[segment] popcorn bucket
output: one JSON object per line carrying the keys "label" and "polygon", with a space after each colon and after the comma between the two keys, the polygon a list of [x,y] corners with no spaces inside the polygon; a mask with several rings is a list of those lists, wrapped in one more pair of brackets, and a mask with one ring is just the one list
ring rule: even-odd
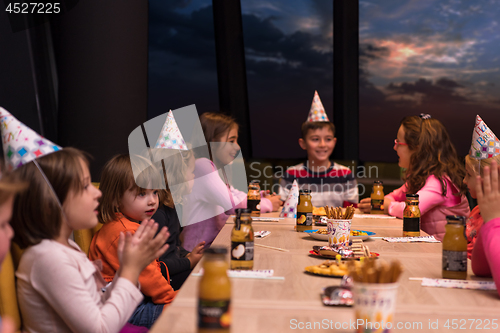
{"label": "popcorn bucket", "polygon": [[393,326],[394,315],[399,283],[365,283],[355,282],[351,289],[353,294],[356,323],[356,332],[361,333],[384,332],[389,332]]}
{"label": "popcorn bucket", "polygon": [[328,240],[329,246],[334,248],[345,247],[349,246],[350,233],[350,229],[352,220],[328,219],[327,222]]}

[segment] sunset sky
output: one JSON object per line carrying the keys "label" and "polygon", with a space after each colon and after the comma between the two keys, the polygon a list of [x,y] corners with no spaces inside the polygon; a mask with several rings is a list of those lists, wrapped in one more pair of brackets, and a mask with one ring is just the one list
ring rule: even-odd
{"label": "sunset sky", "polygon": [[[500,61],[499,27],[500,0],[479,1],[384,0],[380,1],[360,1],[359,33],[360,51],[360,160],[396,162],[397,158],[392,146],[402,116],[426,112],[445,123],[460,154],[465,155],[470,144],[475,115],[480,114],[493,131],[500,132],[500,99],[498,94]],[[333,118],[333,6],[331,0],[241,0],[253,147],[255,157],[300,158],[306,156],[297,143],[301,123],[306,119],[314,91],[318,90],[328,115]],[[218,96],[211,0],[150,0],[150,15],[149,108],[151,116],[194,103],[200,111],[218,110]]]}

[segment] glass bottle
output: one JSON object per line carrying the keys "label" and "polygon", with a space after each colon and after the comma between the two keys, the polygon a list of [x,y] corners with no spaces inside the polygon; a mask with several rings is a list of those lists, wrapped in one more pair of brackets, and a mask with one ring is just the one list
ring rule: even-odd
{"label": "glass bottle", "polygon": [[299,196],[297,208],[296,227],[296,231],[312,230],[312,215],[313,207],[311,201],[311,191],[306,189],[299,191]]}
{"label": "glass bottle", "polygon": [[421,214],[419,208],[419,194],[406,194],[405,208],[403,214],[403,237],[415,237],[420,236],[420,220]]}
{"label": "glass bottle", "polygon": [[248,189],[247,200],[247,208],[251,210],[251,215],[254,216],[260,216],[260,204],[261,200],[260,189],[260,181],[258,180],[252,180],[249,185]]}
{"label": "glass bottle", "polygon": [[383,182],[381,181],[374,181],[372,189],[371,198],[371,214],[384,214],[384,201]]}
{"label": "glass bottle", "polygon": [[451,215],[446,217],[447,220],[446,231],[445,235],[442,241],[443,254],[442,255],[442,276],[446,279],[466,279],[467,275],[467,240],[465,236],[465,224],[466,218],[463,216],[457,216]]}
{"label": "glass bottle", "polygon": [[252,270],[254,261],[254,233],[252,225],[251,212],[249,209],[235,209],[236,214],[235,223],[231,233],[231,262],[230,266],[232,270]]}
{"label": "glass bottle", "polygon": [[212,246],[204,251],[203,262],[203,267],[204,273],[200,280],[199,289],[198,316],[198,333],[216,333],[230,333],[231,317],[230,303],[231,297],[231,288],[230,281],[227,275],[228,265],[226,259],[227,249],[223,247],[218,247]]}

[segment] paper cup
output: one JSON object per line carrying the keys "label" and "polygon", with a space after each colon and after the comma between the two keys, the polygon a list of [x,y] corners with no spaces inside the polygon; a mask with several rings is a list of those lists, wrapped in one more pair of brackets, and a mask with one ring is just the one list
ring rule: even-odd
{"label": "paper cup", "polygon": [[339,247],[348,247],[349,245],[351,220],[327,219],[328,242],[330,247],[338,248]]}
{"label": "paper cup", "polygon": [[356,332],[370,333],[373,332],[389,332],[393,326],[394,314],[397,297],[397,292],[399,283],[363,283],[355,282],[352,287],[354,306],[356,321]]}

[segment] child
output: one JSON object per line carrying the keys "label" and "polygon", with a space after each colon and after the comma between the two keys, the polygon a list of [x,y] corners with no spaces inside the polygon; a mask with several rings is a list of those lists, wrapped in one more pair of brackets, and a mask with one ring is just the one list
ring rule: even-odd
{"label": "child", "polygon": [[314,207],[322,207],[328,205],[336,207],[346,207],[359,201],[359,196],[357,182],[350,169],[334,162],[330,161],[330,156],[334,149],[336,142],[334,124],[329,121],[317,92],[315,94],[309,115],[307,121],[302,124],[302,136],[299,140],[300,147],[307,152],[308,160],[305,162],[287,169],[286,174],[280,181],[280,192],[281,200],[285,201],[287,198],[294,179],[298,179],[299,189],[311,189],[311,201]]}
{"label": "child", "polygon": [[[12,216],[12,208],[15,195],[25,188],[25,184],[18,182],[9,175],[4,174],[0,176],[0,269],[3,262],[10,249],[11,240],[14,234],[13,230],[9,223]],[[15,333],[15,325],[11,318],[8,317],[0,318],[0,333]]]}
{"label": "child", "polygon": [[[468,188],[472,198],[476,199],[476,177],[482,174],[485,166],[489,166],[494,161],[500,164],[500,154],[496,150],[495,143],[499,146],[498,140],[495,135],[478,115],[476,116],[475,129],[474,127],[472,142],[470,151],[465,160],[466,175],[464,181]],[[483,224],[483,219],[480,211],[480,207],[476,206],[471,212],[467,220],[466,229],[466,234],[468,242],[468,258],[470,259],[472,255],[472,251],[477,238],[478,233]],[[489,148],[488,142],[493,142],[492,148],[483,152],[482,146]]]}
{"label": "child", "polygon": [[[185,238],[182,247],[191,252],[200,242],[205,241],[205,247],[209,247],[224,225],[230,214],[234,214],[234,208],[246,208],[247,202],[247,193],[235,189],[231,186],[226,185],[225,181],[219,176],[217,170],[232,163],[239,152],[240,148],[237,143],[238,137],[238,124],[229,116],[218,113],[205,113],[199,116],[206,143],[211,147],[210,154],[211,160],[205,157],[197,158],[195,164],[195,180],[192,191],[183,209],[186,223],[183,221],[184,228],[181,237]],[[278,210],[280,205],[279,196],[268,195],[262,191],[261,204],[260,208],[262,213]]]}
{"label": "child", "polygon": [[[159,175],[154,168],[145,168],[151,164],[146,160],[138,156],[122,155],[114,156],[104,167],[101,177],[100,188],[103,194],[99,211],[99,221],[105,224],[93,237],[89,251],[89,256],[91,260],[101,259],[103,264],[102,274],[107,282],[112,281],[116,273],[120,268],[120,262],[116,250],[119,244],[119,234],[126,232],[135,233],[139,226],[139,221],[151,219],[158,207],[159,202],[157,189],[144,189],[145,186],[157,187]],[[161,313],[165,304],[171,303],[176,294],[169,282],[167,266],[157,260],[149,263],[139,277],[142,293],[147,297],[136,310],[129,322],[136,325],[150,328]],[[138,170],[145,170],[138,178],[134,178],[133,169]]]}
{"label": "child", "polygon": [[[152,150],[155,157],[155,161],[163,160],[166,174],[164,174],[169,189],[169,185],[175,189],[172,194],[169,190],[159,190],[160,206],[152,218],[161,226],[166,226],[171,234],[167,242],[170,248],[158,259],[166,264],[170,278],[170,282],[174,290],[178,290],[182,285],[201,258],[203,253],[205,242],[200,243],[190,252],[184,249],[181,245],[180,238],[180,225],[178,213],[182,211],[183,196],[190,193],[192,189],[194,181],[194,175],[195,159],[191,150],[175,150],[168,142],[164,144],[164,148]],[[165,149],[169,149],[169,156],[161,156]]]}
{"label": "child", "polygon": [[[395,142],[394,149],[399,157],[399,166],[406,169],[406,181],[404,185],[384,197],[384,210],[386,214],[402,218],[405,204],[406,193],[419,194],[419,206],[421,213],[421,224],[420,229],[440,240],[445,236],[446,215],[457,215],[468,216],[470,211],[467,200],[464,194],[465,188],[463,181],[465,174],[464,168],[458,157],[455,149],[444,126],[436,119],[431,118],[430,115],[423,114],[419,116],[407,116],[402,121]],[[357,207],[365,213],[370,213],[370,198],[364,198]]]}
{"label": "child", "polygon": [[475,189],[484,224],[478,233],[476,242],[472,252],[471,264],[474,274],[478,276],[492,276],[495,282],[499,296],[500,296],[500,256],[497,255],[500,253],[500,185],[499,181],[500,175],[498,164],[496,160],[491,161],[491,167],[485,166],[483,172],[483,177],[482,182],[480,176],[476,176],[476,187]]}
{"label": "child", "polygon": [[157,237],[152,239],[158,227],[151,222],[144,221],[134,236],[124,233],[120,234],[117,247],[108,251],[115,251],[120,259],[120,269],[116,273],[113,284],[103,294],[101,290],[105,285],[97,265],[89,261],[87,257],[69,237],[74,230],[93,228],[98,223],[97,212],[101,192],[91,184],[87,158],[81,151],[71,148],[66,148],[36,159],[39,167],[33,163],[25,164],[17,170],[22,180],[29,182],[29,190],[16,197],[12,222],[15,232],[14,241],[25,249],[16,274],[19,303],[23,319],[24,330],[30,332],[119,332],[142,299],[138,286],[139,275],[149,262],[165,251],[167,246],[163,245],[168,236],[164,228]]}

